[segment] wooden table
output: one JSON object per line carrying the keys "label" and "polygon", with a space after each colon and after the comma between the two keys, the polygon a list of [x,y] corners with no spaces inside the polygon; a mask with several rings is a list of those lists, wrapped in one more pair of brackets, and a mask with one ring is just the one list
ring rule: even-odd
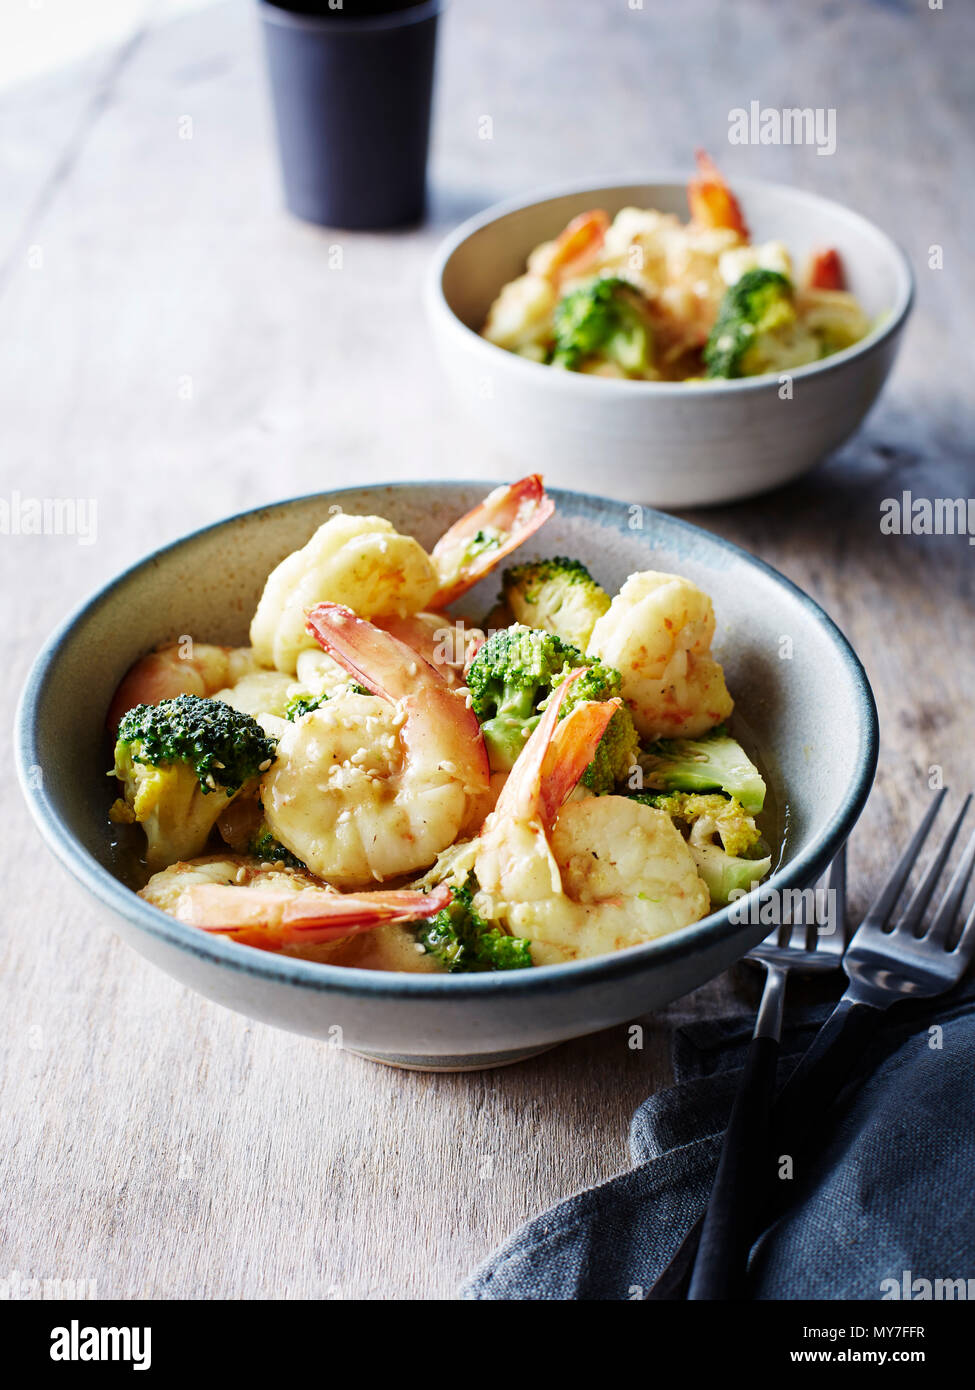
{"label": "wooden table", "polygon": [[[234,0],[175,15],[160,2],[120,41],[71,66],[0,91],[0,323],[3,495],[96,499],[97,538],[0,536],[4,583],[3,728],[40,639],[80,596],[149,549],[213,518],[266,500],[368,478],[487,475],[500,464],[454,409],[434,362],[420,307],[421,276],[435,242],[452,223],[489,203],[566,177],[688,167],[693,146],[706,143],[730,174],[782,178],[848,202],[894,233],[918,273],[918,308],[884,400],[857,439],[803,482],[761,501],[695,514],[698,522],[747,546],[807,588],[841,624],[865,660],[879,703],[884,739],[878,786],[852,844],[852,899],[862,906],[911,821],[933,766],[959,789],[975,785],[972,715],[974,551],[963,537],[884,537],[878,523],[885,496],[974,497],[971,390],[972,261],[962,246],[971,211],[972,110],[969,65],[975,14],[962,5],[768,4],[695,0],[634,10],[623,0],[454,0],[443,28],[429,224],[399,236],[333,234],[295,223],[281,212],[254,13]],[[6,1195],[0,1275],[94,1280],[101,1297],[449,1297],[466,1271],[521,1221],[566,1194],[627,1167],[626,1124],[640,1099],[668,1082],[668,1038],[677,1019],[719,1009],[734,986],[720,980],[653,1019],[643,1052],[630,1051],[622,1027],[516,1067],[478,1075],[432,1076],[391,1071],[238,1017],[190,993],[123,948],[45,853],[10,782],[3,789],[8,845],[4,886],[2,1140]],[[836,107],[838,149],[827,159],[807,147],[728,147],[727,111],[755,99],[768,106]],[[944,269],[927,268],[931,245],[943,246]],[[342,269],[329,269],[330,246],[342,246]],[[54,5],[36,11],[38,25],[56,21]]]}

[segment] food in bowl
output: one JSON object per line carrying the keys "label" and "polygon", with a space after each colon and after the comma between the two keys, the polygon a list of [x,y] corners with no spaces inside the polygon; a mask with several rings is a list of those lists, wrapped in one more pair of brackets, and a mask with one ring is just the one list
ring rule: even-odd
{"label": "food in bowl", "polygon": [[674,213],[624,206],[613,220],[599,207],[575,216],[555,238],[539,245],[529,254],[526,271],[503,287],[490,309],[481,334],[496,346],[555,368],[604,377],[650,381],[726,380],[794,370],[849,347],[867,336],[871,326],[857,299],[846,290],[842,261],[834,247],[813,253],[801,281],[797,281],[789,251],[781,240],[752,244],[740,206],[710,157],[698,152],[698,174],[687,186],[691,220],[683,223]]}
{"label": "food in bowl", "polygon": [[121,794],[110,812],[118,833],[137,837],[145,868],[141,897],[181,921],[252,948],[374,970],[453,973],[523,969],[606,954],[671,934],[759,883],[772,863],[758,820],[766,799],[763,775],[726,727],[734,705],[711,647],[716,622],[709,597],[686,578],[650,570],[631,575],[614,597],[606,593],[581,563],[556,557],[514,564],[504,571],[499,604],[478,628],[444,611],[539,529],[555,510],[539,476],[494,491],[446,532],[430,553],[381,517],[335,513],[269,574],[244,648],[215,647],[188,639],[142,656],[122,679],[109,710]]}

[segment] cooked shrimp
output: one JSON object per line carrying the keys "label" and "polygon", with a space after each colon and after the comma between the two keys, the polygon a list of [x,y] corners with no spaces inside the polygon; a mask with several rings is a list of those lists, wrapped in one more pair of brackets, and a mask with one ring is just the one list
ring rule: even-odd
{"label": "cooked shrimp", "polygon": [[692,220],[700,226],[711,228],[726,228],[734,231],[745,240],[749,240],[749,232],[738,202],[711,157],[704,150],[698,150],[695,155],[699,173],[688,182],[688,199]]}
{"label": "cooked shrimp", "polygon": [[592,209],[573,218],[555,240],[538,246],[528,258],[529,273],[543,277],[557,286],[561,281],[581,274],[593,263],[602,246],[611,220],[603,209]]}
{"label": "cooked shrimp", "polygon": [[306,613],[317,602],[342,602],[364,619],[407,618],[424,611],[440,609],[473,585],[538,528],[555,509],[537,474],[493,491],[481,504],[447,531],[429,556],[414,538],[400,535],[385,518],[336,514],[318,529],[304,547],[285,558],[269,576],[251,626],[251,639],[258,663],[288,674],[296,674],[301,653],[316,646],[306,627]]}
{"label": "cooked shrimp", "polygon": [[427,607],[438,609],[445,607],[493,570],[502,559],[532,536],[554,512],[555,505],[545,492],[541,475],[526,476],[513,484],[495,489],[480,504],[450,527],[435,545],[431,555],[440,585]]}
{"label": "cooked shrimp", "polygon": [[[430,917],[450,902],[450,892],[446,885],[426,893],[402,890],[376,891],[346,895],[336,892],[304,871],[259,863],[246,857],[225,855],[178,863],[153,876],[139,896],[183,922],[261,949],[297,954],[326,944],[334,948],[328,952],[314,952],[315,958],[336,960],[336,955],[352,936]],[[383,932],[386,945],[397,937]]]}
{"label": "cooked shrimp", "polygon": [[282,732],[275,763],[261,782],[265,817],[272,834],[317,874],[345,890],[424,869],[482,814],[489,787],[488,762],[478,722],[461,692],[451,690],[440,676],[408,646],[340,605],[322,602],[308,614],[309,629],[328,653],[374,695],[341,692]]}
{"label": "cooked shrimp", "polygon": [[184,639],[178,643],[160,647],[140,658],[128,671],[118,686],[108,712],[107,722],[113,732],[124,713],[140,704],[156,704],[182,694],[211,696],[223,688],[234,684],[257,669],[258,663],[251,649],[212,645]]}
{"label": "cooked shrimp", "polygon": [[[408,646],[434,668],[452,689],[465,685],[464,671],[478,648],[485,639],[485,633],[479,628],[467,626],[463,620],[457,620],[439,613],[423,612],[407,617],[378,618],[375,624]],[[348,681],[348,674],[342,670],[342,679]]]}
{"label": "cooked shrimp", "polygon": [[709,652],[716,625],[711,599],[689,580],[676,575],[649,571],[631,575],[594,628],[587,651],[622,673],[621,691],[640,734],[646,738],[696,736],[727,719],[733,707],[721,667]]}
{"label": "cooked shrimp", "polygon": [[699,919],[708,912],[711,900],[684,839],[665,812],[613,795],[565,802],[591,758],[619,700],[578,705],[561,723],[557,717],[569,686],[582,672],[574,670],[558,688],[509,777],[476,845],[475,872],[481,888],[474,902],[481,915],[504,922],[513,934],[530,939],[535,964],[547,964],[599,955],[653,939]]}

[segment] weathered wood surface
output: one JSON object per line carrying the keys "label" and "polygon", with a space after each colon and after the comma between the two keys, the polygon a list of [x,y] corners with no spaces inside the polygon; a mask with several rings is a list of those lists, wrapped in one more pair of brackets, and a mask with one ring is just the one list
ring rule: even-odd
{"label": "weathered wood surface", "polygon": [[[879,783],[851,849],[854,903],[871,893],[933,764],[958,788],[975,785],[973,595],[975,552],[962,537],[883,537],[879,502],[905,488],[926,497],[975,496],[970,383],[972,270],[962,244],[971,206],[972,111],[969,62],[975,17],[967,7],[821,2],[792,7],[710,0],[633,10],[622,0],[453,1],[443,32],[429,225],[394,237],[320,233],[281,214],[253,11],[240,0],[173,17],[164,3],[147,4],[126,39],[65,70],[0,91],[0,371],[3,495],[96,498],[98,539],[2,537],[4,728],[27,667],[43,636],[80,595],[157,544],[240,507],[353,479],[481,475],[497,462],[454,410],[436,368],[420,310],[421,277],[434,242],[451,223],[494,200],[566,177],[686,167],[693,145],[708,144],[730,173],[782,178],[845,200],[888,228],[907,248],[918,274],[918,308],[890,387],[860,438],[804,482],[764,501],[697,514],[695,520],[749,547],[803,585],[838,619],[863,656],[878,697],[884,734]],[[626,1167],[626,1124],[638,1101],[668,1080],[668,1039],[676,1017],[715,1010],[732,986],[719,981],[652,1020],[644,1052],[630,1051],[622,1028],[502,1072],[456,1077],[397,1073],[250,1022],[189,993],[121,946],[46,855],[9,780],[3,790],[8,840],[4,880],[2,1142],[5,1194],[0,1275],[94,1279],[101,1296],[448,1297],[466,1271],[520,1221],[571,1191]],[[727,112],[751,101],[837,108],[838,150],[828,159],[807,148],[727,148]],[[928,247],[944,246],[944,269],[928,270]],[[342,245],[342,270],[329,270],[328,247]],[[492,116],[493,140],[478,138],[481,116]]]}

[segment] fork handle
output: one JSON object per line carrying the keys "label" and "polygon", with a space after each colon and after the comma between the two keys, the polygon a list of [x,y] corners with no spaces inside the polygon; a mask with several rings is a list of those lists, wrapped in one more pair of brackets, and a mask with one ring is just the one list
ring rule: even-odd
{"label": "fork handle", "polygon": [[755,1036],[750,1045],[740,1086],[732,1110],[699,1239],[696,1258],[687,1294],[688,1300],[730,1300],[744,1297],[747,1264],[765,1179],[771,1103],[774,1089],[779,1046],[778,1037]]}
{"label": "fork handle", "polygon": [[[842,997],[786,1083],[772,1107],[771,1132],[774,1147],[750,1149],[755,1169],[742,1175],[741,1195],[749,1194],[730,1224],[723,1225],[731,1244],[706,1255],[702,1249],[705,1227],[716,1199],[725,1155],[724,1149],[708,1210],[691,1228],[677,1252],[647,1295],[649,1301],[741,1297],[743,1293],[731,1291],[728,1282],[728,1260],[733,1247],[737,1252],[737,1269],[744,1269],[751,1243],[776,1214],[768,1193],[773,1183],[758,1182],[755,1173],[768,1174],[771,1154],[777,1171],[779,1157],[787,1152],[794,1157],[843,1086],[863,1048],[878,1028],[885,1010]],[[771,1052],[770,1096],[774,1081],[778,1043],[767,1049],[771,1039],[755,1037],[750,1049]],[[726,1149],[740,1105],[751,1105],[745,1098],[747,1081],[743,1079],[725,1141]],[[712,1242],[716,1243],[723,1218],[718,1211],[712,1225]],[[760,1073],[768,1060],[757,1055],[751,1071]],[[722,1183],[722,1205],[734,1193]],[[724,1286],[726,1292],[707,1292]]]}
{"label": "fork handle", "polygon": [[776,1159],[789,1153],[793,1160],[855,1069],[864,1047],[876,1032],[885,1012],[884,1008],[853,1000],[843,995],[788,1079],[775,1102],[772,1119]]}
{"label": "fork handle", "polygon": [[[757,1220],[755,1205],[760,1196],[754,1188],[748,1190],[758,1172],[763,1172],[768,1152],[762,1147],[768,1136],[769,1117],[779,1050],[778,1040],[771,1037],[754,1037],[750,1045],[706,1211],[696,1220],[664,1270],[647,1293],[647,1301],[672,1301],[732,1298],[740,1295],[728,1291],[731,1285],[741,1286],[741,1272],[746,1264]],[[708,1226],[708,1248],[705,1254],[700,1253],[706,1222]]]}

